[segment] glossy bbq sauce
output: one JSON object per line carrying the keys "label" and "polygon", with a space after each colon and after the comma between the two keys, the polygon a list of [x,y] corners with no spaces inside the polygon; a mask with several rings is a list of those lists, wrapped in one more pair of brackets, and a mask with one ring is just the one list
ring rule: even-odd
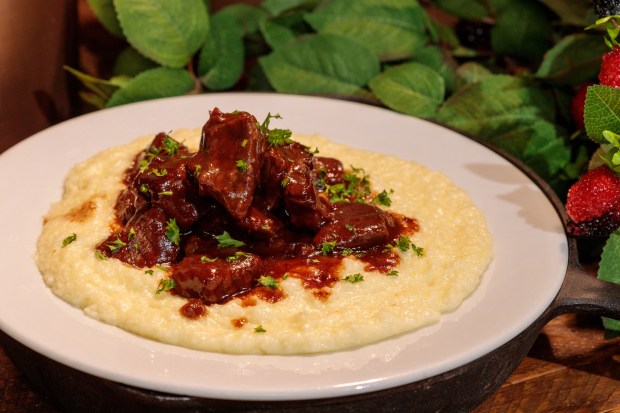
{"label": "glossy bbq sauce", "polygon": [[[139,268],[163,265],[169,267],[166,291],[189,299],[179,312],[186,318],[195,319],[208,315],[208,305],[224,303],[234,298],[240,299],[242,306],[254,306],[258,300],[275,303],[288,298],[279,283],[288,278],[298,279],[319,301],[329,300],[332,286],[341,281],[340,267],[345,256],[363,261],[365,270],[389,273],[399,262],[398,250],[409,245],[408,237],[419,229],[415,219],[387,212],[377,205],[389,203],[380,191],[370,186],[370,179],[361,168],[345,169],[338,159],[320,157],[289,138],[290,131],[267,128],[269,119],[261,124],[247,112],[223,113],[216,108],[203,128],[200,148],[195,154],[163,132],[158,134],[150,145],[139,154],[124,178],[127,188],[119,195],[116,205],[117,222],[113,224],[113,234],[96,248],[99,253]],[[231,320],[235,327],[241,328],[248,320]]]}

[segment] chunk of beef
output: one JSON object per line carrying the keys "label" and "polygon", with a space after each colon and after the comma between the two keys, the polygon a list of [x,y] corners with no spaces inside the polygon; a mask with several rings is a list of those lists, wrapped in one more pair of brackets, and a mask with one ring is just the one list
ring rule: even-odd
{"label": "chunk of beef", "polygon": [[336,247],[340,249],[345,248],[358,249],[384,245],[392,241],[392,235],[396,230],[396,224],[394,218],[390,215],[374,205],[361,203],[342,203],[335,204],[333,219],[322,227],[319,232],[315,235],[314,240],[315,244],[319,246],[324,242],[331,242],[336,241]]}
{"label": "chunk of beef", "polygon": [[158,207],[165,212],[167,216],[174,218],[179,226],[184,229],[188,228],[205,212],[207,200],[198,198],[195,182],[188,179],[187,162],[191,162],[191,158],[180,155],[176,155],[170,158],[158,160],[156,165],[150,166],[137,174],[134,186],[150,200],[152,206]]}
{"label": "chunk of beef", "polygon": [[122,224],[126,224],[133,216],[149,207],[149,203],[145,197],[139,193],[138,189],[133,186],[129,186],[119,194],[115,205],[115,209],[117,216]]}
{"label": "chunk of beef", "polygon": [[261,259],[255,255],[246,253],[233,259],[219,258],[211,258],[199,255],[188,256],[179,263],[173,266],[172,277],[175,281],[174,293],[187,298],[198,298],[207,305],[222,302],[253,287],[261,273]]}
{"label": "chunk of beef", "polygon": [[291,224],[296,227],[313,231],[317,231],[325,220],[329,212],[327,206],[322,202],[314,185],[312,156],[303,145],[295,142],[280,146],[270,147],[266,152],[263,169],[264,173],[263,185],[267,194],[277,194],[282,196]]}
{"label": "chunk of beef", "polygon": [[219,203],[236,219],[240,219],[244,217],[250,207],[255,189],[260,179],[260,171],[262,160],[262,156],[266,143],[265,137],[261,131],[255,118],[247,112],[223,113],[216,108],[212,111],[209,119],[203,127],[200,146],[200,150],[196,155],[195,160],[200,166],[198,177],[199,191],[200,195],[213,197]]}
{"label": "chunk of beef", "polygon": [[136,267],[151,267],[157,264],[174,262],[178,258],[180,250],[179,245],[172,241],[166,233],[169,229],[169,221],[163,212],[157,208],[151,208],[134,216],[120,233],[113,234],[96,248],[106,257],[113,257]]}
{"label": "chunk of beef", "polygon": [[[313,174],[316,181],[321,185],[327,184],[332,185],[344,182],[344,168],[342,163],[340,160],[333,158],[315,156],[313,159]],[[323,187],[318,189],[324,189]]]}

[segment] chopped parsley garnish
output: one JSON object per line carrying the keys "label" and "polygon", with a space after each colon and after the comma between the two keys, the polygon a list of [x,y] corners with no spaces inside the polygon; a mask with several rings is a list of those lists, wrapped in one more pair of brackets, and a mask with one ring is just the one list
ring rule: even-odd
{"label": "chopped parsley garnish", "polygon": [[76,241],[77,237],[76,233],[72,233],[71,235],[63,239],[62,245],[62,249],[63,248],[73,242]]}
{"label": "chopped parsley garnish", "polygon": [[98,259],[103,260],[107,260],[107,257],[99,250],[95,250],[95,255]]}
{"label": "chopped parsley garnish", "polygon": [[202,168],[201,165],[197,164],[199,165],[195,165],[194,176],[197,177],[200,173]]}
{"label": "chopped parsley garnish", "polygon": [[356,273],[356,274],[349,275],[344,278],[344,282],[345,281],[352,283],[352,284],[364,281],[364,277],[360,273]]}
{"label": "chopped parsley garnish", "polygon": [[216,261],[219,258],[210,258],[206,256],[201,256],[200,258],[200,262],[203,263],[208,263]]}
{"label": "chopped parsley garnish", "polygon": [[272,289],[276,289],[279,287],[278,282],[274,277],[262,275],[258,280],[258,283],[268,288]]}
{"label": "chopped parsley garnish", "polygon": [[356,229],[355,226],[349,224],[345,224],[345,229],[346,229],[351,232],[355,234],[356,233]]}
{"label": "chopped parsley garnish", "polygon": [[248,139],[244,139],[241,144],[242,147],[245,148],[248,142]]}
{"label": "chopped parsley garnish", "polygon": [[[384,190],[376,196],[373,200],[375,202],[388,207],[391,206],[392,202],[387,191],[385,190]],[[393,190],[390,190],[390,193],[393,193]]]}
{"label": "chopped parsley garnish", "polygon": [[150,173],[152,173],[158,177],[162,177],[167,175],[167,170],[165,169],[161,169],[161,170],[154,168],[153,168]]}
{"label": "chopped parsley garnish", "polygon": [[411,242],[411,247],[414,252],[419,256],[424,256],[425,252],[424,248],[423,247],[419,247],[412,243]]}
{"label": "chopped parsley garnish", "polygon": [[290,180],[289,177],[285,177],[281,182],[281,185],[283,188],[287,186]]}
{"label": "chopped parsley garnish", "polygon": [[218,247],[220,248],[231,247],[240,247],[244,245],[245,245],[245,243],[241,241],[235,239],[231,237],[229,233],[225,230],[221,235],[215,236],[215,237],[218,242]]}
{"label": "chopped parsley garnish", "polygon": [[150,269],[149,270],[145,270],[144,273],[148,275],[152,275],[154,274],[154,270]]}
{"label": "chopped parsley garnish", "polygon": [[342,250],[341,255],[346,257],[353,254],[353,250],[350,248],[346,248]]}
{"label": "chopped parsley garnish", "polygon": [[177,224],[175,219],[173,218],[169,220],[168,219],[165,234],[170,241],[174,244],[179,246],[180,240],[180,229]]}
{"label": "chopped parsley garnish", "polygon": [[408,250],[411,246],[411,242],[409,238],[404,235],[400,237],[396,243],[396,247],[400,249],[400,250],[404,252]]}
{"label": "chopped parsley garnish", "polygon": [[396,270],[393,270],[389,272],[385,275],[392,276],[398,276],[399,274],[400,273]]}
{"label": "chopped parsley garnish", "polygon": [[167,134],[166,134],[162,143],[162,149],[163,149],[167,152],[169,156],[175,155],[178,152],[179,148],[179,144],[172,138]]}
{"label": "chopped parsley garnish", "polygon": [[291,138],[292,134],[291,130],[285,129],[274,129],[269,131],[267,138],[268,143],[273,146],[281,146],[293,142]]}
{"label": "chopped parsley garnish", "polygon": [[171,190],[167,191],[163,191],[158,193],[159,196],[171,196],[173,195],[173,191],[169,191]]}
{"label": "chopped parsley garnish", "polygon": [[157,267],[156,268],[163,272],[169,272],[169,269],[168,268],[163,266],[159,264],[155,266]]}
{"label": "chopped parsley garnish", "polygon": [[321,248],[321,254],[323,255],[327,255],[330,253],[332,253],[336,245],[336,241],[333,241],[329,242],[323,242]]}
{"label": "chopped parsley garnish", "polygon": [[248,166],[246,162],[242,160],[237,160],[236,163],[236,167],[240,170],[244,172],[248,170]]}
{"label": "chopped parsley garnish", "polygon": [[159,283],[157,287],[156,294],[159,294],[166,291],[173,289],[176,285],[176,283],[174,279],[160,279]]}
{"label": "chopped parsley garnish", "polygon": [[140,187],[140,192],[144,193],[148,193],[149,192],[149,188],[147,184],[142,184]]}
{"label": "chopped parsley garnish", "polygon": [[267,331],[261,326],[263,325],[260,325],[258,326],[253,330],[257,333],[264,333]]}
{"label": "chopped parsley garnish", "polygon": [[242,252],[239,251],[234,253],[234,255],[226,257],[226,261],[229,262],[234,262],[238,260],[243,258],[243,259],[248,257],[249,255],[249,254]]}
{"label": "chopped parsley garnish", "polygon": [[324,192],[329,198],[331,202],[365,202],[371,193],[369,177],[367,176],[362,168],[358,168],[351,166],[351,172],[347,173],[343,176],[344,182],[332,185],[328,185],[324,179],[324,174],[322,174],[316,185],[318,189],[324,188]]}
{"label": "chopped parsley garnish", "polygon": [[112,253],[113,253],[117,252],[120,248],[125,247],[127,244],[117,237],[117,239],[116,240],[112,242],[107,244],[108,247]]}

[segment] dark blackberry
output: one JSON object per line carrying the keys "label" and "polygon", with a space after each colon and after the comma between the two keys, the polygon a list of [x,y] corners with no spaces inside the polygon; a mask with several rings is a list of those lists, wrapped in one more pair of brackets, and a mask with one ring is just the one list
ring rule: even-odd
{"label": "dark blackberry", "polygon": [[577,223],[569,219],[567,223],[567,232],[569,236],[576,238],[606,238],[620,226],[620,213],[616,211],[606,213],[602,216],[592,220]]}
{"label": "dark blackberry", "polygon": [[594,10],[600,18],[612,15],[620,15],[620,0],[594,0],[593,4]]}
{"label": "dark blackberry", "polygon": [[491,46],[490,37],[490,33],[492,25],[487,23],[471,20],[459,20],[455,28],[456,33],[462,45],[465,47],[476,50],[490,50]]}

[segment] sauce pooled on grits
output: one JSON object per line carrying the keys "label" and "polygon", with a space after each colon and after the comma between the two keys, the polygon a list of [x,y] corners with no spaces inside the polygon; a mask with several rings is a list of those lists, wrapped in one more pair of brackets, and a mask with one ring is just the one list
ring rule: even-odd
{"label": "sauce pooled on grits", "polygon": [[96,247],[101,256],[117,259],[136,267],[153,267],[161,264],[169,267],[169,276],[161,281],[160,289],[189,299],[180,312],[188,318],[197,318],[207,313],[204,306],[224,303],[234,297],[249,297],[243,302],[252,304],[251,295],[272,303],[287,298],[278,287],[281,278],[295,277],[320,300],[328,300],[331,286],[340,281],[339,270],[344,257],[353,256],[364,264],[364,270],[389,274],[400,261],[396,248],[404,251],[415,247],[408,238],[419,228],[416,219],[385,211],[377,205],[390,205],[388,190],[376,192],[362,169],[354,167],[347,168],[336,158],[318,156],[309,148],[291,139],[291,131],[268,128],[271,115],[261,124],[248,112],[223,113],[216,108],[203,128],[199,150],[193,153],[166,133],[159,133],[125,174],[127,188],[120,193],[115,208],[118,220],[115,231]]}

